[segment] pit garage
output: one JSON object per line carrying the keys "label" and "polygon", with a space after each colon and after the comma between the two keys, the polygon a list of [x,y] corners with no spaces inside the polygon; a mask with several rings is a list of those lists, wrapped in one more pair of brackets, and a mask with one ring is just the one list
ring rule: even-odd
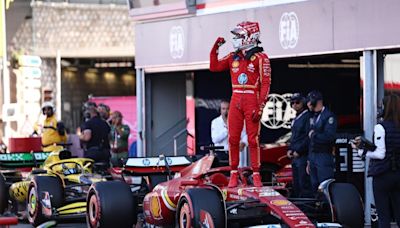
{"label": "pit garage", "polygon": [[[337,139],[337,170],[343,171],[344,179],[353,176],[363,179],[365,163],[353,159],[353,151],[348,148],[347,140],[354,135],[363,133],[365,137],[371,138],[376,119],[378,104],[383,97],[385,89],[396,90],[398,84],[394,83],[388,71],[396,72],[389,65],[389,54],[396,53],[400,45],[399,31],[395,30],[399,7],[395,2],[383,4],[377,0],[363,1],[359,0],[343,1],[323,0],[325,1],[308,1],[206,15],[151,21],[143,21],[136,25],[136,55],[138,110],[138,133],[143,137],[138,140],[138,153],[144,155],[154,155],[158,153],[181,154],[177,150],[181,144],[184,152],[186,146],[188,154],[194,154],[199,146],[210,142],[209,129],[211,119],[217,116],[219,100],[230,97],[229,73],[212,73],[208,71],[209,51],[216,38],[220,36],[230,39],[230,31],[238,22],[247,20],[260,22],[262,45],[270,57],[272,70],[271,101],[269,108],[263,118],[262,143],[270,143],[289,131],[290,120],[293,113],[287,109],[287,100],[291,93],[296,92],[306,93],[314,89],[322,91],[327,105],[337,116],[340,124],[338,133],[344,133]],[[179,116],[182,128],[178,127],[168,134],[174,136],[162,152],[154,150],[156,141],[148,137],[157,131],[159,135],[170,130],[177,122],[165,123],[167,116]],[[154,97],[154,80],[160,80],[158,85],[168,89],[158,95],[169,102],[160,113],[154,113],[148,106]],[[220,48],[220,57],[232,50],[231,45],[226,44]],[[369,209],[372,197],[366,197],[366,221],[370,220]],[[371,196],[370,184],[359,183],[358,188],[364,188],[367,196]],[[177,91],[185,96],[176,102]],[[359,174],[351,173],[356,163]],[[180,87],[172,86],[177,79]],[[184,137],[179,144],[177,137]],[[174,95],[174,99],[167,97]]]}

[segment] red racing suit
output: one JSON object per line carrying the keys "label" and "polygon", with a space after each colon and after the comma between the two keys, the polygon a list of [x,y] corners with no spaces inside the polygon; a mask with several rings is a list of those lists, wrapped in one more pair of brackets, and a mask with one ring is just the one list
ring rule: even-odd
{"label": "red racing suit", "polygon": [[244,55],[241,51],[237,52],[232,52],[218,61],[218,46],[217,42],[212,49],[210,55],[210,71],[217,72],[230,70],[232,89],[232,94],[228,116],[228,130],[229,134],[228,139],[230,148],[229,151],[229,161],[232,170],[237,170],[239,162],[239,144],[244,121],[248,137],[248,141],[250,152],[251,166],[254,172],[258,172],[260,165],[260,150],[259,143],[260,121],[261,116],[268,97],[271,80],[271,71],[269,57],[263,52],[261,47],[256,47],[248,51]]}

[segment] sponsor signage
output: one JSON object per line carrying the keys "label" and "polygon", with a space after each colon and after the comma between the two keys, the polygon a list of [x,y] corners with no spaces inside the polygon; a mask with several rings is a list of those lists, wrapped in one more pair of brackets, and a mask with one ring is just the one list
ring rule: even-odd
{"label": "sponsor signage", "polygon": [[[9,161],[11,162],[18,161],[33,161],[33,158],[31,153],[10,153],[6,154],[0,154],[0,162],[5,162]],[[38,153],[33,153],[34,157],[35,155],[35,160],[43,161],[44,160],[49,156],[50,152],[40,152]]]}

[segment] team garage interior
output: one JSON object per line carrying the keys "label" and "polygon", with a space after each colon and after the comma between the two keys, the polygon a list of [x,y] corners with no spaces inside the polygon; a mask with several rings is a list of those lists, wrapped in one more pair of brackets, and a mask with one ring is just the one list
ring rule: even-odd
{"label": "team garage interior", "polygon": [[[318,90],[323,93],[325,105],[337,115],[338,121],[338,132],[356,133],[361,131],[362,92],[360,74],[360,57],[362,53],[347,53],[342,54],[292,58],[271,60],[272,76],[272,82],[270,90],[270,101],[267,105],[268,111],[264,110],[269,115],[263,115],[263,121],[260,138],[260,143],[271,143],[281,136],[290,131],[290,123],[293,116],[292,110],[288,108],[291,94],[299,91],[305,95],[312,90]],[[220,99],[229,99],[231,92],[230,79],[229,72],[217,73],[213,73],[208,71],[195,72],[194,82],[195,88],[196,110],[196,141],[197,146],[205,145],[211,143],[210,128],[211,120],[218,115]]]}

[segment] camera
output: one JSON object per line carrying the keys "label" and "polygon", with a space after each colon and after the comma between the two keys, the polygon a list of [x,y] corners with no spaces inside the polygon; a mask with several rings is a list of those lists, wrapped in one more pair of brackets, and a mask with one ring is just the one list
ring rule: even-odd
{"label": "camera", "polygon": [[375,151],[376,147],[376,145],[372,142],[364,137],[360,136],[357,137],[351,140],[350,141],[349,143],[351,144],[352,148],[360,150],[363,150],[363,152],[360,156],[364,159],[367,152],[368,151]]}
{"label": "camera", "polygon": [[362,149],[366,151],[375,151],[376,147],[376,145],[372,142],[364,137],[360,136],[359,136],[355,138],[351,140],[350,139],[350,143],[355,146],[356,149]]}

